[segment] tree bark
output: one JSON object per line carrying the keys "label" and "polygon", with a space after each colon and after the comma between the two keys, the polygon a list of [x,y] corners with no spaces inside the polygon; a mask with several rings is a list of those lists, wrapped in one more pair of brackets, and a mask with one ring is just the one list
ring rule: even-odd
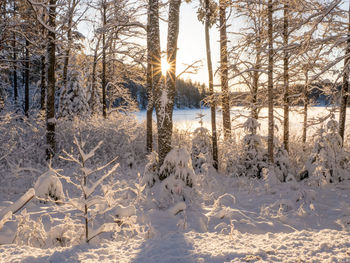
{"label": "tree bark", "polygon": [[[181,0],[170,0],[169,7],[168,29],[167,46],[167,62],[169,63],[170,67],[167,73],[164,85],[160,93],[157,98],[158,102],[156,103],[158,110],[156,110],[157,114],[158,140],[158,147],[159,167],[162,165],[166,156],[171,151],[171,144],[173,124],[172,118],[175,94],[176,90],[176,66],[177,44],[179,29],[179,17]],[[166,175],[160,175],[160,179],[164,180]]]}
{"label": "tree bark", "polygon": [[25,51],[25,105],[24,110],[26,117],[28,117],[29,107],[29,58],[29,42],[26,38]]}
{"label": "tree bark", "polygon": [[56,85],[55,70],[56,57],[55,53],[56,45],[55,43],[56,39],[56,35],[55,31],[56,27],[56,0],[50,0],[49,3],[50,4],[49,11],[49,17],[48,24],[51,29],[48,33],[48,70],[47,74],[48,78],[47,103],[46,112],[47,136],[47,159],[51,159],[54,155],[56,149],[55,136],[55,83]]}
{"label": "tree bark", "polygon": [[349,93],[349,78],[350,48],[350,4],[349,2],[349,5],[348,20],[349,18],[348,25],[347,45],[345,53],[344,68],[343,82],[341,94],[340,112],[339,119],[339,135],[341,136],[342,142],[343,144],[344,140],[345,131],[346,113],[347,108]]}
{"label": "tree bark", "polygon": [[229,92],[228,81],[228,61],[227,44],[226,21],[226,9],[227,5],[226,0],[220,0],[220,12],[219,10],[220,16],[220,48],[221,68],[220,66],[221,72],[221,77],[222,99],[222,108],[224,136],[225,140],[229,139],[231,136],[231,129],[230,106]]}
{"label": "tree bark", "polygon": [[16,104],[18,97],[18,90],[17,73],[17,58],[16,41],[16,36],[14,32],[13,36],[14,40],[13,38],[13,80],[14,98]]}
{"label": "tree bark", "polygon": [[212,141],[213,161],[213,167],[218,170],[218,146],[217,141],[216,120],[216,105],[214,97],[213,78],[213,74],[211,56],[210,40],[209,29],[210,14],[209,9],[209,0],[205,0],[206,15],[205,24],[205,36],[206,46],[207,64],[208,68],[209,86],[209,94],[212,98],[212,100],[210,104],[211,108],[211,115],[212,137]]}
{"label": "tree bark", "polygon": [[[252,104],[251,117],[254,119],[258,120],[258,92],[259,78],[259,74],[261,74],[257,71],[261,68],[261,32],[259,28],[256,40],[256,54],[255,71],[253,72],[253,76],[252,95]],[[253,130],[254,134],[256,133],[256,129]]]}
{"label": "tree bark", "polygon": [[274,144],[274,114],[273,109],[274,111],[273,104],[273,49],[273,21],[272,17],[273,13],[273,7],[272,0],[268,0],[268,154],[269,162],[272,164],[274,161],[274,154],[273,150]]}
{"label": "tree bark", "polygon": [[105,0],[103,3],[102,10],[103,8],[103,24],[102,43],[103,47],[102,48],[102,101],[103,113],[103,117],[105,118],[107,117],[107,113],[106,94],[106,38],[106,26],[107,22],[106,19],[106,15],[107,5]]}
{"label": "tree bark", "polygon": [[72,26],[74,10],[76,6],[76,2],[77,1],[73,0],[73,2],[69,1],[68,8],[69,8],[68,13],[69,11],[68,18],[68,24],[67,39],[68,41],[65,53],[63,71],[63,88],[66,89],[67,83],[68,72],[69,60],[70,53],[73,40],[72,33]]}
{"label": "tree bark", "polygon": [[283,96],[284,104],[284,110],[283,135],[283,139],[284,147],[288,153],[289,151],[289,54],[287,50],[289,33],[288,31],[289,23],[289,17],[288,19],[289,14],[288,10],[289,8],[288,3],[284,3],[284,14],[283,35],[283,40],[284,48],[283,52],[284,58],[284,71],[283,75],[284,83],[284,98]]}
{"label": "tree bark", "polygon": [[41,86],[41,95],[40,100],[41,110],[44,110],[45,108],[45,102],[46,90],[46,86],[45,84],[46,80],[45,73],[46,75],[45,66],[45,55],[41,56]]}
{"label": "tree bark", "polygon": [[307,136],[307,128],[308,110],[309,101],[308,94],[308,87],[309,83],[308,76],[308,69],[306,69],[305,76],[305,83],[303,93],[304,106],[303,115],[304,116],[303,121],[303,126],[302,141],[304,149],[305,149],[305,145]]}

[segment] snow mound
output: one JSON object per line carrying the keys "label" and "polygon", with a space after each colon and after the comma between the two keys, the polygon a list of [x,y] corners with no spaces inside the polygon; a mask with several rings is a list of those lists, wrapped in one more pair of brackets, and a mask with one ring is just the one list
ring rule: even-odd
{"label": "snow mound", "polygon": [[65,199],[62,183],[56,175],[54,171],[50,170],[40,176],[36,182],[34,186],[36,196],[40,198],[46,199],[50,199],[50,198],[56,201]]}

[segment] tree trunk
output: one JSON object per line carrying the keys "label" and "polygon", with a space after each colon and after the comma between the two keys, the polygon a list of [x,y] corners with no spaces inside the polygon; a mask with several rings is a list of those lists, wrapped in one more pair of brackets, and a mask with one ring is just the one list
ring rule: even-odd
{"label": "tree trunk", "polygon": [[18,90],[17,73],[17,58],[16,41],[16,36],[14,32],[13,36],[14,40],[13,38],[13,81],[14,97],[15,103],[17,103],[18,95]]}
{"label": "tree trunk", "polygon": [[287,49],[289,33],[288,34],[289,20],[288,16],[289,14],[288,9],[290,8],[286,2],[284,5],[284,19],[283,32],[284,52],[283,50],[284,56],[284,72],[283,76],[284,82],[284,108],[283,137],[284,148],[285,148],[288,153],[289,151],[289,55]]}
{"label": "tree trunk", "polygon": [[[206,11],[205,28],[205,38],[206,44],[207,64],[208,68],[209,86],[209,93],[212,98],[211,104],[211,115],[212,137],[212,141],[213,161],[213,167],[218,170],[218,146],[217,141],[216,120],[216,108],[214,96],[213,79],[213,74],[211,56],[210,39],[209,30],[210,12]],[[206,10],[209,10],[209,0],[205,0],[205,6]]]}
{"label": "tree trunk", "polygon": [[[74,10],[76,6],[76,2],[77,1],[73,0],[73,2],[69,1],[68,8],[69,9],[68,12],[69,12],[68,17],[68,24],[67,39],[68,41],[65,53],[63,71],[63,88],[66,89],[67,83],[67,79],[69,62],[69,58],[72,44],[73,40],[72,33],[72,26]],[[72,6],[71,4],[72,2]]]}
{"label": "tree trunk", "polygon": [[102,10],[103,8],[103,26],[102,43],[103,47],[102,48],[102,99],[103,113],[103,117],[106,118],[107,116],[106,94],[106,38],[105,40],[106,34],[106,28],[105,28],[107,23],[106,18],[106,13],[107,5],[105,1],[104,0]]}
{"label": "tree trunk", "polygon": [[[162,165],[166,156],[171,151],[171,144],[173,124],[172,118],[175,94],[176,90],[176,66],[177,44],[179,29],[179,17],[181,0],[170,0],[169,7],[168,29],[167,46],[167,62],[169,63],[170,67],[166,75],[166,79],[160,95],[158,98],[157,107],[157,113],[158,139],[158,147],[159,167]],[[164,175],[160,175],[161,180],[165,179]]]}
{"label": "tree trunk", "polygon": [[[254,119],[258,120],[258,94],[259,74],[261,74],[257,71],[261,68],[261,33],[259,28],[256,42],[256,54],[255,71],[253,72],[253,76],[252,95],[252,104],[251,117]],[[256,133],[256,129],[253,130],[254,134]]]}
{"label": "tree trunk", "polygon": [[228,63],[227,44],[226,21],[226,0],[220,0],[220,43],[221,73],[221,77],[222,99],[222,107],[223,123],[224,135],[225,141],[231,137],[231,129],[230,106],[229,92],[228,81]]}
{"label": "tree trunk", "polygon": [[25,105],[24,110],[26,117],[28,117],[29,107],[29,58],[29,42],[26,38],[25,53]]}
{"label": "tree trunk", "polygon": [[49,18],[48,22],[51,29],[48,33],[48,70],[47,75],[48,79],[47,102],[46,113],[47,135],[47,159],[51,159],[54,154],[56,149],[55,136],[55,85],[56,81],[55,74],[55,69],[56,57],[55,53],[56,45],[55,43],[56,39],[56,35],[55,31],[56,27],[56,0],[50,0],[49,3],[50,4],[49,11]]}
{"label": "tree trunk", "polygon": [[45,70],[45,55],[41,56],[41,95],[40,100],[41,110],[44,110],[45,108],[45,104],[46,88],[45,81],[46,83]]}
{"label": "tree trunk", "polygon": [[349,69],[350,57],[349,59],[350,53],[350,4],[349,2],[348,23],[348,34],[347,45],[345,53],[344,68],[343,82],[341,94],[340,112],[339,119],[339,135],[341,136],[342,142],[343,143],[344,142],[345,128],[346,116],[346,112],[348,100],[349,94],[348,96],[349,90]]}
{"label": "tree trunk", "polygon": [[269,162],[272,164],[274,161],[274,154],[273,150],[274,144],[274,128],[273,95],[273,39],[273,22],[272,18],[273,12],[273,7],[272,0],[268,0],[268,154]]}
{"label": "tree trunk", "polygon": [[152,4],[152,0],[149,0],[148,22],[147,27],[147,85],[147,96],[148,102],[147,106],[146,123],[146,149],[148,153],[152,152],[153,146],[153,141],[152,120],[152,116],[154,104],[153,105],[153,101],[152,68],[152,61],[151,50],[152,46],[151,21],[151,12],[150,8]]}
{"label": "tree trunk", "polygon": [[306,70],[305,75],[305,83],[303,93],[304,106],[303,115],[304,117],[303,122],[303,126],[302,141],[304,149],[305,151],[305,146],[307,134],[307,128],[308,110],[309,99],[308,96],[308,75],[308,70]]}

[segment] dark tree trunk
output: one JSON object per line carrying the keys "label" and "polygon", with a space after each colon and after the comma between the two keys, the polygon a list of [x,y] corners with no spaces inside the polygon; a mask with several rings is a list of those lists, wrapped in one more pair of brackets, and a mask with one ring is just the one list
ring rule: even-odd
{"label": "dark tree trunk", "polygon": [[288,41],[288,37],[289,17],[288,19],[289,14],[288,11],[289,7],[287,3],[285,3],[284,6],[284,19],[283,32],[284,52],[284,72],[283,76],[284,82],[284,120],[283,124],[284,126],[283,135],[283,139],[284,147],[288,153],[289,149],[289,55],[287,49]]}
{"label": "dark tree trunk", "polygon": [[14,32],[13,37],[14,37],[13,42],[13,80],[14,98],[15,102],[17,102],[18,96],[18,90],[17,73],[17,58],[16,41],[16,36]]}
{"label": "dark tree trunk", "polygon": [[151,23],[151,18],[150,16],[151,12],[150,8],[153,0],[149,0],[148,25],[147,23],[147,85],[147,95],[148,101],[146,119],[146,149],[148,153],[152,152],[153,148],[153,141],[152,120],[152,116],[154,104],[153,101],[152,68],[152,63],[151,48],[152,44]]}
{"label": "dark tree trunk", "polygon": [[350,57],[349,59],[350,53],[350,4],[349,2],[348,23],[348,34],[347,45],[345,53],[344,68],[343,82],[341,94],[340,112],[339,119],[339,135],[341,136],[342,142],[343,144],[344,140],[345,131],[346,113],[349,94],[349,69]]}
{"label": "dark tree trunk", "polygon": [[304,116],[303,121],[303,126],[302,141],[304,149],[305,149],[306,144],[305,146],[307,135],[307,128],[308,110],[309,101],[308,94],[309,96],[308,87],[309,89],[308,84],[309,80],[308,79],[308,70],[306,70],[305,75],[305,83],[303,93],[304,106],[303,115]]}
{"label": "dark tree trunk", "polygon": [[45,105],[46,87],[46,78],[45,73],[46,75],[45,64],[45,55],[41,56],[41,95],[40,100],[41,110],[43,110],[45,109]]}
{"label": "dark tree trunk", "polygon": [[56,29],[56,0],[50,0],[49,3],[50,4],[49,11],[49,18],[48,22],[51,29],[48,33],[48,70],[47,75],[48,79],[47,102],[46,112],[47,134],[47,159],[51,159],[54,154],[56,149],[55,134],[55,83],[56,85],[55,70],[56,57],[55,53],[56,45],[55,43],[56,39],[56,34],[54,30]]}
{"label": "dark tree trunk", "polygon": [[28,117],[29,107],[29,58],[29,42],[30,41],[26,40],[25,53],[25,105],[24,110],[26,117]]}
{"label": "dark tree trunk", "polygon": [[103,5],[103,24],[102,43],[103,47],[102,48],[102,99],[103,113],[103,117],[105,118],[107,117],[107,113],[106,94],[106,38],[106,25],[107,23],[106,18],[107,4],[104,0]]}
{"label": "dark tree trunk", "polygon": [[[258,92],[259,78],[260,74],[258,71],[261,67],[261,36],[260,29],[259,29],[256,41],[256,54],[255,71],[253,72],[253,76],[252,95],[252,105],[251,116],[252,118],[257,120],[258,118]],[[253,133],[256,133],[256,129],[254,129]]]}
{"label": "dark tree trunk", "polygon": [[[210,39],[209,30],[210,12],[206,11],[205,28],[205,38],[206,44],[207,64],[208,68],[209,86],[209,93],[212,98],[211,104],[211,115],[212,137],[212,141],[213,161],[213,167],[218,170],[218,146],[217,141],[216,120],[216,108],[214,96],[213,79],[213,74],[211,56]],[[209,0],[205,0],[205,7],[207,11],[209,8]]]}
{"label": "dark tree trunk", "polygon": [[231,128],[230,107],[229,89],[228,84],[228,63],[227,44],[226,21],[226,5],[227,5],[225,0],[220,0],[220,43],[221,73],[221,77],[222,99],[222,108],[224,136],[225,140],[231,138]]}
{"label": "dark tree trunk", "polygon": [[273,12],[273,7],[272,0],[268,0],[268,154],[269,162],[272,164],[274,161],[274,152],[273,148],[274,146],[274,124],[273,91],[273,35],[273,22],[272,18]]}

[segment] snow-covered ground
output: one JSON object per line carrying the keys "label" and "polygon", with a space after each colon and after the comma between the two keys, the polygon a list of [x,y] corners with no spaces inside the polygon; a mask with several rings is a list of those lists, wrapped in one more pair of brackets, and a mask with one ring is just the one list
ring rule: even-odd
{"label": "snow-covered ground", "polygon": [[[12,183],[0,183],[0,262],[137,262],[141,263],[162,262],[316,262],[350,262],[350,181],[318,186],[307,180],[299,182],[292,180],[283,184],[268,177],[261,179],[228,176],[210,169],[194,175],[190,198],[182,202],[177,201],[169,207],[160,206],[160,197],[149,189],[143,187],[142,178],[145,162],[139,161],[137,155],[139,139],[137,135],[138,127],[131,122],[127,124],[122,129],[135,135],[126,138],[118,129],[122,126],[115,119],[109,123],[89,125],[91,143],[84,146],[92,150],[102,138],[108,143],[102,144],[102,150],[96,149],[96,160],[87,163],[90,168],[85,167],[81,170],[89,174],[95,168],[108,163],[118,153],[120,166],[97,187],[90,200],[83,201],[79,183],[76,177],[79,172],[79,165],[61,161],[56,163],[62,186],[58,184],[47,167],[38,165],[29,168],[20,162],[6,157],[6,171],[14,171]],[[81,204],[91,205],[90,235],[104,223],[108,227],[104,233],[92,239],[88,245],[84,241],[85,230]],[[35,194],[45,198],[44,188],[50,189],[50,195],[59,197],[55,202],[45,202],[36,198],[31,199],[21,210],[16,210]],[[89,190],[96,186],[95,182],[104,175],[98,172],[89,179],[88,187],[82,189]],[[59,130],[63,140],[72,135],[68,127],[67,131]],[[80,152],[66,148],[74,157]],[[39,170],[48,177],[40,177],[39,183],[35,184],[39,177]],[[119,133],[117,138],[111,137],[111,131]],[[0,173],[1,178],[10,178],[11,175]],[[74,180],[76,187],[62,178]],[[319,113],[323,113],[325,109],[316,108]],[[125,145],[119,142],[118,138],[123,138]],[[296,161],[300,163],[306,161],[301,158]],[[105,133],[101,133],[98,127],[102,127]],[[131,159],[130,151],[134,151]],[[117,148],[112,147],[118,142]],[[16,212],[13,216],[9,211]],[[39,128],[34,131],[40,133]],[[85,128],[81,128],[82,135]],[[82,154],[87,158],[88,154]]]}

